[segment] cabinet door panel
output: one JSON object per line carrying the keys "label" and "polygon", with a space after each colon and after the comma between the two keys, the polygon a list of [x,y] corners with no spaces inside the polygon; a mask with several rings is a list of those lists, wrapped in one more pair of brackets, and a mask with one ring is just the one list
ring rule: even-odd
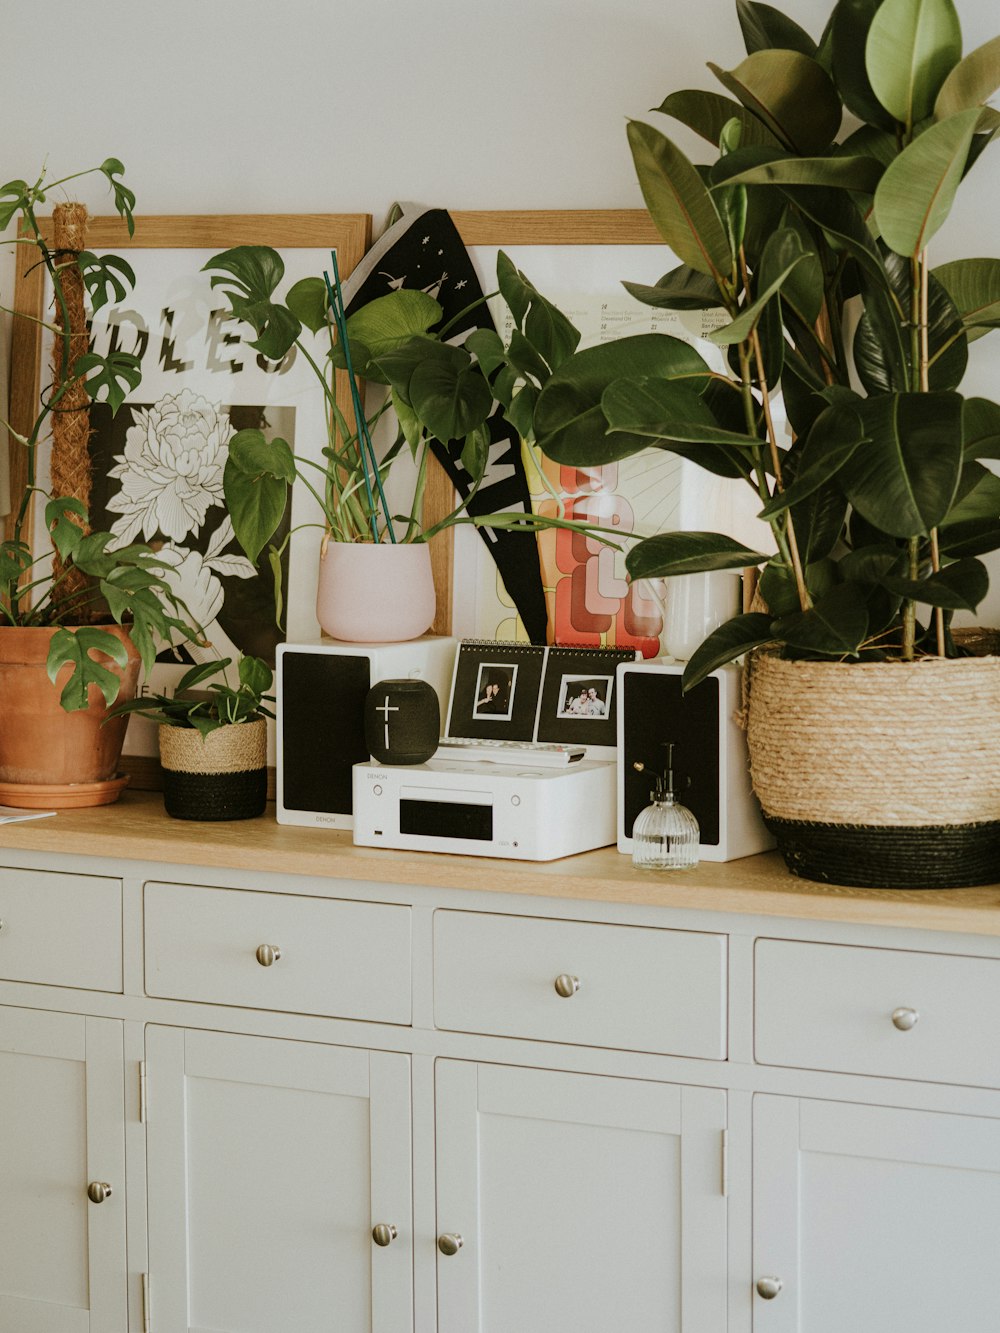
{"label": "cabinet door panel", "polygon": [[[408,1057],[252,1037],[151,1027],[147,1032],[150,1289],[154,1327],[167,1333],[226,1328],[227,1333],[272,1333],[278,1329],[326,1327],[335,1311],[337,1327],[347,1333],[404,1333],[412,1324]],[[399,1235],[384,1254],[372,1244],[372,1225],[381,1220],[396,1226]],[[372,1171],[382,1156],[391,1164],[389,1170]]]}
{"label": "cabinet door panel", "polygon": [[[118,1021],[0,1007],[0,1142],[3,1154],[3,1189],[0,1193],[0,1329],[29,1333],[121,1333],[127,1322],[122,1028]],[[99,1206],[87,1200],[87,1185],[94,1179],[112,1184],[112,1195]]]}
{"label": "cabinet door panel", "polygon": [[871,1333],[938,1333],[947,1328],[965,1333],[995,1333],[1000,1321],[1000,1121],[939,1113],[758,1095],[754,1110],[754,1274],[780,1277],[783,1290],[770,1302],[755,1298],[756,1333],[840,1333],[853,1327]]}
{"label": "cabinet door panel", "polygon": [[725,1202],[721,1193],[721,1132],[726,1121],[724,1093],[594,1076],[441,1061],[437,1064],[438,1231],[461,1233],[464,1243],[456,1255],[438,1255],[440,1333],[543,1333],[571,1327],[577,1333],[604,1333],[616,1327],[639,1333],[711,1333],[725,1327]]}

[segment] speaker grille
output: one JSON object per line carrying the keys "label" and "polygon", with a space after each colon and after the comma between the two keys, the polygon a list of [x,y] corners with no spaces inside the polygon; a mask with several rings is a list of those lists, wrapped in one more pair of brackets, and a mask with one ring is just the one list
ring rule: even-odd
{"label": "speaker grille", "polygon": [[284,652],[282,659],[280,701],[282,728],[282,798],[285,808],[316,812],[350,814],[352,810],[352,765],[369,760],[364,733],[364,703],[370,684],[370,659],[363,655]]}

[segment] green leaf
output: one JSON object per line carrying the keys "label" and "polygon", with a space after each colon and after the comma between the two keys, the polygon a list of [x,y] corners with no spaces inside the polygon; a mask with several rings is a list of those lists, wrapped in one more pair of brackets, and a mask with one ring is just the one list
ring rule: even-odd
{"label": "green leaf", "polygon": [[600,399],[606,387],[617,379],[655,377],[685,380],[700,392],[709,382],[709,368],[695,350],[682,340],[661,334],[643,334],[602,343],[576,353],[548,380],[539,397],[534,414],[535,437],[543,452],[557,462],[580,466],[597,466],[623,458],[649,446],[647,437],[623,433],[608,434]]}
{"label": "green leaf", "polygon": [[12,586],[19,582],[23,573],[29,569],[34,562],[30,547],[27,543],[5,540],[0,543],[0,599],[9,600]]}
{"label": "green leaf", "polygon": [[785,267],[775,274],[753,302],[742,310],[735,320],[707,335],[709,341],[723,346],[741,342],[750,336],[769,301],[780,290],[798,265],[804,261],[815,259],[815,254],[803,252],[801,238],[789,228],[782,240],[783,253],[786,259]]}
{"label": "green leaf", "polygon": [[79,254],[77,262],[90,299],[94,314],[111,300],[123,301],[135,284],[135,274],[130,265],[121,257],[109,254],[98,256],[89,251],[83,251]]}
{"label": "green leaf", "polygon": [[994,519],[979,519],[942,528],[940,536],[940,552],[942,556],[954,559],[985,554],[1000,549],[1000,524]]}
{"label": "green leaf", "polygon": [[959,313],[966,328],[970,341],[985,334],[989,329],[1000,327],[1000,258],[971,258],[951,262],[936,267],[931,275],[944,287]]}
{"label": "green leaf", "polygon": [[733,118],[739,122],[741,134],[740,142],[744,146],[776,146],[779,141],[761,122],[738,102],[718,93],[696,89],[677,91],[668,96],[656,110],[673,117],[700,135],[715,147],[719,144],[723,129]]}
{"label": "green leaf", "polygon": [[250,561],[255,565],[261,551],[276,531],[284,513],[287,496],[287,488],[285,483],[265,474],[253,478],[228,461],[224,470],[224,488],[228,508],[237,540]]}
{"label": "green leaf", "polygon": [[741,170],[733,175],[722,175],[727,183],[758,184],[802,185],[842,189],[868,194],[874,192],[884,172],[884,165],[872,156],[847,154],[830,157],[778,157]]}
{"label": "green leaf", "polygon": [[885,172],[875,194],[874,217],[885,243],[898,254],[916,258],[947,218],[963,173],[979,115],[978,110],[964,111],[933,125],[906,147]]}
{"label": "green leaf", "polygon": [[[368,302],[349,317],[345,324],[353,353],[355,341],[365,346],[371,359],[375,360],[402,347],[417,335],[424,335],[442,319],[443,310],[438,301],[421,291],[402,288]],[[355,360],[354,369],[359,374],[366,373],[364,367]]]}
{"label": "green leaf", "polygon": [[329,300],[325,282],[319,277],[307,277],[295,283],[289,290],[286,297],[286,303],[289,310],[310,332],[317,333],[328,324]]}
{"label": "green leaf", "polygon": [[489,461],[490,437],[485,425],[479,425],[469,432],[465,439],[461,453],[462,466],[475,482],[481,481]]}
{"label": "green leaf", "polygon": [[691,656],[684,670],[682,680],[684,692],[693,688],[715,670],[737,659],[752,649],[773,641],[770,616],[762,613],[746,613],[734,617],[712,632]]}
{"label": "green leaf", "polygon": [[126,221],[130,237],[134,235],[135,230],[133,212],[136,200],[134,192],[114,177],[123,175],[125,169],[121,161],[115,158],[108,158],[101,165],[99,169],[106,177],[112,187],[116,209],[120,216]]}
{"label": "green leaf", "polygon": [[56,631],[51,640],[47,658],[47,674],[53,685],[63,665],[70,665],[71,673],[61,693],[60,702],[65,712],[84,710],[88,705],[89,685],[97,685],[108,707],[115,701],[120,688],[120,679],[91,654],[96,653],[104,655],[123,668],[127,664],[128,656],[125,646],[118,637],[105,630],[82,628],[72,631],[64,628]]}
{"label": "green leaf", "polygon": [[534,435],[534,413],[540,391],[530,382],[525,384],[513,397],[504,414],[506,419],[517,432],[521,440],[532,439]]}
{"label": "green leaf", "polygon": [[[914,381],[914,371],[911,362],[912,346],[908,321],[901,312],[909,310],[912,297],[912,270],[910,262],[888,250],[885,260],[885,269],[895,300],[878,284],[863,280],[864,312],[856,331],[852,352],[859,378],[869,394],[909,390]],[[968,360],[968,343],[958,311],[932,273],[928,283],[929,326],[928,330],[929,366],[928,373],[929,387],[937,392],[956,388],[964,377]]]}
{"label": "green leaf", "polygon": [[580,333],[566,316],[540,293],[521,271],[517,270],[507,255],[501,250],[498,254],[497,269],[499,289],[515,317],[516,325],[536,354],[546,363],[550,370],[554,370],[575,351],[580,341]]}
{"label": "green leaf", "polygon": [[283,359],[301,331],[300,321],[290,310],[271,299],[284,274],[284,264],[278,252],[268,246],[238,246],[212,257],[203,267],[203,271],[222,270],[211,278],[211,286],[227,298],[233,315],[252,326],[258,338],[248,344],[267,358],[276,362]]}
{"label": "green leaf", "polygon": [[906,393],[865,400],[859,406],[868,441],[851,455],[838,477],[849,500],[868,521],[883,532],[899,537],[925,535],[946,516],[956,493],[962,465],[962,398],[954,393]]}
{"label": "green leaf", "polygon": [[806,31],[788,17],[772,6],[752,0],[737,0],[737,13],[748,54],[773,48],[793,50],[814,58],[818,52],[816,44]]}
{"label": "green leaf", "polygon": [[769,239],[762,254],[757,277],[758,289],[772,287],[778,283],[783,301],[790,305],[807,325],[814,325],[818,318],[824,302],[824,277],[822,264],[804,223],[796,218],[795,224],[779,228]]}
{"label": "green leaf", "polygon": [[236,468],[251,476],[264,474],[292,483],[296,477],[294,457],[290,447],[284,439],[276,437],[269,441],[259,429],[249,428],[237,432],[228,443],[229,458]]}
{"label": "green leaf", "polygon": [[273,672],[266,662],[256,656],[243,656],[239,662],[238,671],[241,688],[254,696],[254,701],[259,701],[271,686],[273,681]]}
{"label": "green leaf", "polygon": [[408,391],[412,407],[431,435],[443,442],[460,439],[485,422],[492,408],[493,398],[488,384],[478,366],[472,363],[467,353],[457,348],[448,348],[453,356],[427,359],[417,366],[410,379]]}
{"label": "green leaf", "polygon": [[627,432],[646,436],[680,456],[689,458],[717,475],[732,477],[746,477],[752,468],[752,459],[740,456],[740,450],[764,447],[760,439],[721,428],[701,396],[683,382],[646,379],[614,381],[605,391],[601,400],[602,410],[612,431]]}
{"label": "green leaf", "polygon": [[728,279],[733,271],[733,258],[724,226],[714,203],[697,170],[672,142],[652,127],[636,121],[629,121],[628,136],[636,171],[647,208],[662,237],[682,262],[699,272],[711,276],[719,284]]}
{"label": "green leaf", "polygon": [[961,57],[961,29],[952,0],[884,0],[871,22],[865,49],[865,68],[872,88],[881,105],[898,121],[909,128],[931,115],[936,97],[948,74]]}
{"label": "green leaf", "polygon": [[685,265],[681,265],[662,277],[654,286],[628,282],[622,283],[626,290],[636,299],[646,305],[659,308],[678,310],[692,310],[715,309],[720,306],[720,293],[712,278]]}
{"label": "green leaf", "polygon": [[76,497],[58,497],[50,500],[45,506],[45,526],[60,557],[64,560],[69,557],[84,535],[84,530],[89,518],[87,507]]}
{"label": "green leaf", "polygon": [[873,280],[888,288],[888,283],[882,258],[872,233],[852,197],[844,191],[833,192],[811,187],[784,187],[784,192],[791,201],[812,223],[821,228],[830,244],[836,249],[847,251]]}
{"label": "green leaf", "polygon": [[767,520],[811,495],[836,476],[866,439],[860,415],[851,407],[831,406],[821,413],[812,427],[802,447],[799,464],[793,482],[782,492],[776,493],[760,512],[759,518]]}
{"label": "green leaf", "polygon": [[865,64],[865,51],[871,23],[883,0],[840,0],[833,11],[831,32],[833,73],[837,87],[847,108],[860,120],[884,130],[895,131],[895,122],[876,97],[869,80]]}
{"label": "green leaf", "polygon": [[493,328],[480,328],[472,331],[465,340],[463,347],[476,358],[485,375],[490,376],[507,362],[503,341]]}
{"label": "green leaf", "polygon": [[835,585],[811,609],[794,613],[775,621],[772,628],[774,636],[793,648],[812,654],[838,657],[855,655],[868,632],[869,617],[864,589],[852,582]]}
{"label": "green leaf", "polygon": [[1000,458],[1000,406],[990,400],[976,397],[964,400],[962,424],[963,432],[963,451],[966,459],[987,458]]}
{"label": "green leaf", "polygon": [[[94,353],[87,353],[76,360],[75,371],[78,375],[85,376],[85,388],[90,398],[97,402],[102,389],[113,416],[118,412],[128,393],[137,388],[141,381],[142,373],[139,360],[135,355],[119,351],[113,351],[104,356]],[[97,370],[96,374],[88,373]]]}
{"label": "green leaf", "polygon": [[626,558],[626,569],[633,580],[670,577],[692,573],[746,568],[758,565],[770,559],[767,555],[751,550],[738,541],[721,534],[693,531],[662,533],[638,542],[629,552]]}
{"label": "green leaf", "polygon": [[882,579],[884,586],[901,597],[948,610],[975,611],[987,593],[989,585],[989,574],[986,568],[977,558],[963,558],[947,566],[925,579],[917,580],[891,576]]}
{"label": "green leaf", "polygon": [[934,104],[934,115],[936,120],[944,120],[960,111],[975,107],[981,107],[1000,86],[1000,36],[996,36],[979,47],[962,59],[950,70],[941,87]]}
{"label": "green leaf", "polygon": [[4,230],[9,224],[16,213],[28,205],[28,192],[29,188],[26,182],[22,180],[12,180],[0,186],[0,230]]}
{"label": "green leaf", "polygon": [[507,354],[510,363],[521,375],[532,378],[542,387],[551,376],[550,368],[536,350],[533,344],[515,327],[511,333],[511,339]]}
{"label": "green leaf", "polygon": [[753,53],[732,71],[725,71],[711,61],[708,66],[724,86],[740,100],[786,146],[805,156],[821,153],[829,147],[840,128],[842,111],[840,99],[830,77],[817,61],[797,51],[785,50],[761,50]]}
{"label": "green leaf", "polygon": [[943,528],[981,520],[996,521],[1000,515],[1000,478],[984,466],[974,461],[966,461],[962,469],[957,493],[951,507],[939,526]]}

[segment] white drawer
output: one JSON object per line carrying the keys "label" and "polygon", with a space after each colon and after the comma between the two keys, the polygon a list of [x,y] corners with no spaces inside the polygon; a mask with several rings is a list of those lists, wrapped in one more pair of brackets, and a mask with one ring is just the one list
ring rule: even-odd
{"label": "white drawer", "polygon": [[[381,904],[153,882],[145,884],[145,973],[147,993],[154,996],[402,1024],[409,1024],[411,1015],[410,908],[404,905]],[[276,952],[270,964],[268,949]]]}
{"label": "white drawer", "polygon": [[1000,960],[859,947],[760,939],[756,944],[755,979],[755,1053],[759,1063],[943,1082],[1000,1087],[1000,1043],[996,1034],[1000,1012]]}
{"label": "white drawer", "polygon": [[[703,933],[442,910],[434,917],[434,975],[435,1021],[438,1028],[577,1044],[657,1052],[719,1060],[726,1058],[726,936]],[[564,997],[555,986],[558,978],[577,978],[580,987]]]}
{"label": "white drawer", "polygon": [[123,988],[122,957],[122,886],[118,879],[0,867],[0,979],[118,992]]}

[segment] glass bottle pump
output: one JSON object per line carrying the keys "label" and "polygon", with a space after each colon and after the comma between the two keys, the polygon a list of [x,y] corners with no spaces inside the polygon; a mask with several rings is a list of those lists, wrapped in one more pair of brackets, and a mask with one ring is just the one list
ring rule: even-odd
{"label": "glass bottle pump", "polygon": [[632,765],[637,772],[650,772],[653,782],[649,805],[636,817],[632,832],[632,862],[637,868],[659,870],[690,868],[697,864],[700,835],[698,822],[692,812],[676,800],[673,764],[674,743],[667,743],[667,767],[664,775],[648,769],[639,761]]}

